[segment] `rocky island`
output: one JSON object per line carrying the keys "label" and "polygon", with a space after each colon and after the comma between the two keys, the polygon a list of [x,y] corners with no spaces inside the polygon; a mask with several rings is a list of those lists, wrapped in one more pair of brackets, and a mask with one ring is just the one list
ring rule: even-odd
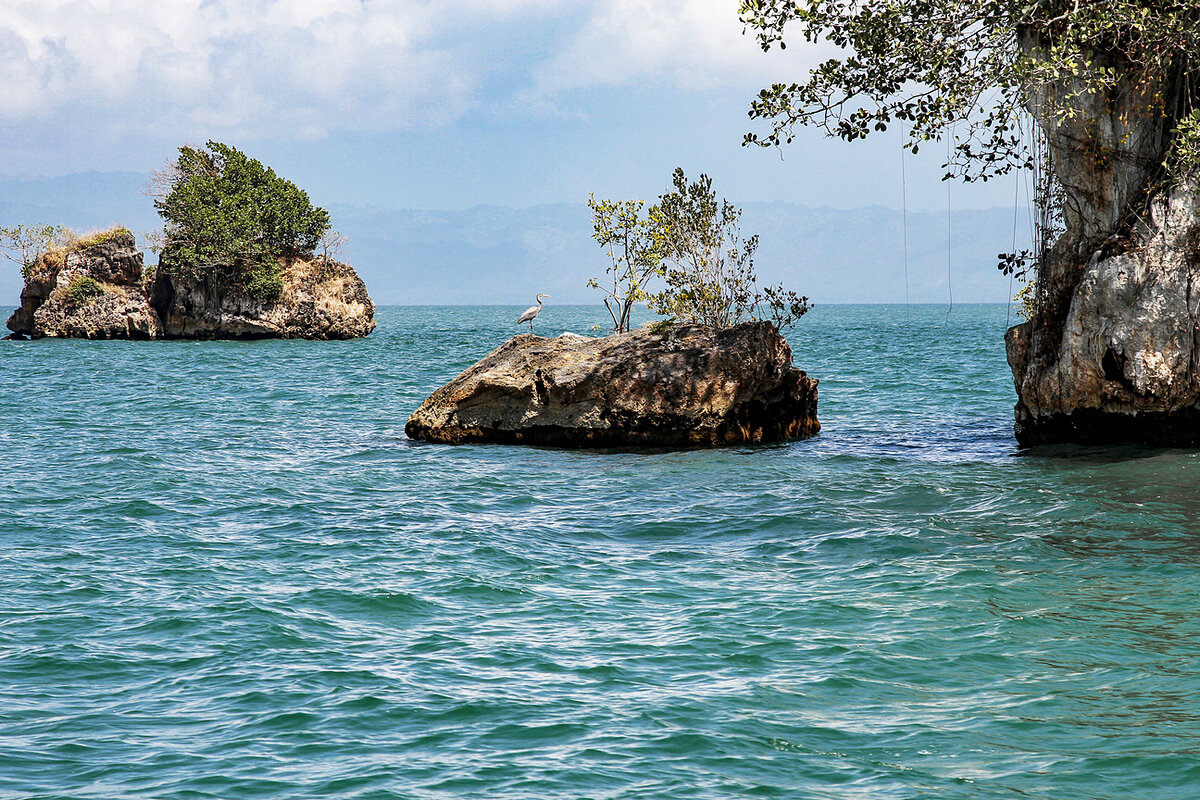
{"label": "rocky island", "polygon": [[310,203],[307,193],[234,147],[210,140],[204,147],[180,146],[178,157],[152,176],[148,189],[166,226],[156,237],[162,246],[159,266],[149,273],[131,232],[121,227],[78,238],[62,227],[40,226],[1,229],[4,248],[20,252],[24,282],[19,308],[6,323],[13,337],[113,339],[248,339],[269,338],[348,339],[367,335],[375,328],[374,306],[356,270],[333,257],[346,239],[332,230],[328,211]]}
{"label": "rocky island", "polygon": [[187,279],[160,267],[149,271],[130,231],[120,228],[85,237],[70,245],[45,251],[27,268],[19,307],[6,322],[14,337],[109,339],[243,339],[266,338],[348,339],[367,335],[375,328],[374,307],[363,282],[351,266],[324,258],[293,258],[280,261],[281,290],[275,298],[256,298],[228,289],[212,279]]}
{"label": "rocky island", "polygon": [[[516,322],[529,324],[531,332],[512,338],[430,396],[408,419],[405,430],[409,438],[444,443],[494,443],[581,447],[683,447],[765,443],[817,434],[817,382],[793,365],[793,352],[781,332],[809,311],[807,299],[781,286],[759,286],[752,260],[759,237],[742,238],[739,222],[741,211],[716,195],[707,174],[690,183],[678,167],[669,190],[649,209],[643,201],[590,200],[595,238],[611,261],[604,280],[592,279],[588,285],[604,292],[603,302],[613,321],[613,334],[599,339],[567,333],[551,339],[533,335],[532,327],[542,308],[542,295]],[[638,301],[663,318],[654,324],[631,330],[629,313]]]}
{"label": "rocky island", "polygon": [[443,443],[494,442],[574,447],[723,445],[768,442],[812,436],[821,429],[817,417],[817,382],[792,365],[792,352],[786,340],[770,322],[749,322],[726,328],[698,325],[670,325],[593,338],[568,334],[549,339],[526,333],[514,337],[434,393],[410,416],[405,429],[410,438]]}

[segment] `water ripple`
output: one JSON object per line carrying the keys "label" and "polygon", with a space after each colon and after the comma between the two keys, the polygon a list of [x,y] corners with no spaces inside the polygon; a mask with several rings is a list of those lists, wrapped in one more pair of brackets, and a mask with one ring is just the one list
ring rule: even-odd
{"label": "water ripple", "polygon": [[[939,308],[821,307],[791,336],[798,363],[821,380],[822,434],[804,442],[723,450],[593,452],[410,444],[403,436],[404,419],[426,394],[510,333],[511,308],[381,309],[378,332],[359,342],[4,342],[0,490],[0,798],[452,797],[709,798],[1191,798],[1200,782],[1200,715],[1191,699],[1200,677],[1199,457],[1188,451],[1062,447],[1018,453],[1010,435],[1012,393],[1001,342],[1005,308]],[[597,319],[594,309],[554,308],[554,325],[584,333]]]}

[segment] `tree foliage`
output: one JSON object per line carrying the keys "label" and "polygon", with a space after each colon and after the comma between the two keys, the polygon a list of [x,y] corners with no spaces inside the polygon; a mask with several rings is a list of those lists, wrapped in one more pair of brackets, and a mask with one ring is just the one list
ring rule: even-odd
{"label": "tree foliage", "polygon": [[[834,44],[841,52],[815,67],[805,80],[763,88],[751,105],[750,117],[770,123],[767,134],[747,133],[746,143],[772,147],[792,141],[797,126],[814,126],[835,137],[854,141],[899,123],[912,153],[927,141],[947,139],[946,179],[987,180],[1017,168],[1028,169],[1034,190],[1034,245],[1031,250],[999,255],[999,269],[1024,281],[1036,274],[1036,289],[1024,293],[1023,312],[1060,318],[1065,314],[1078,273],[1060,266],[1052,255],[1063,232],[1095,234],[1101,206],[1112,199],[1118,226],[1130,231],[1160,190],[1200,178],[1200,3],[1195,0],[741,0],[740,17],[765,50],[786,46],[785,38]],[[1094,186],[1063,186],[1062,176],[1086,168]]]}
{"label": "tree foliage", "polygon": [[1031,135],[1026,122],[1026,101],[1043,87],[1054,85],[1067,89],[1054,113],[1064,117],[1077,113],[1081,98],[1123,92],[1143,93],[1147,104],[1137,112],[1158,117],[1163,125],[1162,171],[1176,175],[1194,173],[1200,163],[1200,84],[1193,79],[1200,64],[1200,5],[1193,0],[741,0],[740,16],[765,49],[785,46],[785,31],[810,43],[825,40],[841,49],[841,54],[820,63],[804,81],[775,84],[761,91],[751,106],[750,117],[771,122],[768,134],[748,133],[746,143],[776,145],[792,141],[796,125],[814,125],[831,135],[852,141],[901,122],[908,129],[906,147],[916,153],[921,143],[952,134],[953,144],[948,175],[984,180],[1031,162]]}
{"label": "tree foliage", "polygon": [[71,235],[70,231],[62,226],[44,225],[17,225],[12,227],[0,227],[0,255],[20,265],[23,277],[28,278],[30,270],[39,256],[58,244]]}
{"label": "tree foliage", "polygon": [[758,235],[742,238],[740,225],[741,211],[726,200],[717,198],[710,177],[704,174],[690,184],[681,168],[673,172],[673,190],[660,197],[659,209],[665,228],[666,249],[660,274],[666,286],[648,299],[650,308],[661,314],[717,327],[727,327],[748,320],[763,319],[771,321],[779,328],[787,327],[808,311],[807,299],[778,286],[759,288],[753,260],[759,241]]}
{"label": "tree foliage", "polygon": [[808,311],[807,298],[778,286],[759,287],[753,260],[759,237],[742,238],[740,227],[741,211],[725,200],[718,200],[707,174],[692,183],[678,167],[672,177],[673,189],[660,196],[658,203],[647,208],[644,201],[588,201],[593,212],[594,236],[611,257],[612,290],[592,278],[588,285],[606,291],[604,301],[613,318],[615,332],[629,330],[629,310],[639,301],[657,313],[684,322],[726,327],[750,320],[769,320],[781,329],[792,324]]}
{"label": "tree foliage", "polygon": [[161,195],[154,204],[166,222],[163,266],[173,272],[191,277],[212,276],[227,286],[259,299],[274,299],[282,289],[279,259],[311,255],[331,226],[327,210],[312,205],[306,193],[262,163],[225,144],[209,141],[204,148],[182,146],[177,159],[155,177]]}
{"label": "tree foliage", "polygon": [[597,200],[590,194],[588,204],[593,216],[593,237],[604,249],[612,264],[605,272],[611,280],[602,284],[595,277],[588,281],[588,287],[601,289],[605,294],[603,301],[613,320],[615,332],[620,333],[630,330],[630,314],[635,304],[648,298],[645,289],[648,282],[659,273],[666,245],[665,226],[660,209],[656,205],[646,209],[644,200],[625,201]]}

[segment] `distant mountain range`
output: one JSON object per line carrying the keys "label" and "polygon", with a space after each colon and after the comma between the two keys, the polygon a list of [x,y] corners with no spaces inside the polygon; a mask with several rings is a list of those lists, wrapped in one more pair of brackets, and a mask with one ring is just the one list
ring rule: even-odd
{"label": "distant mountain range", "polygon": [[[602,277],[608,259],[591,238],[592,228],[587,205],[563,203],[520,209],[484,205],[461,211],[387,209],[342,205],[328,206],[336,228],[351,238],[345,256],[359,271],[378,304],[529,304],[537,292],[548,292],[556,303],[598,303],[598,292],[585,288],[588,277]],[[904,302],[906,298],[904,216],[899,210],[876,206],[847,210],[779,202],[743,204],[742,231],[761,235],[756,264],[762,280],[781,281],[819,303]],[[948,302],[952,290],[954,302],[1003,302],[1009,297],[1009,282],[996,270],[997,254],[1014,246],[1014,208],[955,211],[952,221],[952,261],[947,262],[947,214],[909,212],[907,231],[907,297],[913,303]],[[0,179],[0,226],[21,223],[63,224],[81,231],[122,223],[137,234],[160,226],[151,199],[141,193],[147,176],[130,172],[89,172],[48,179]],[[0,264],[0,308],[16,304],[21,283],[18,271]],[[1029,237],[1026,209],[1018,209],[1017,248],[1025,247]]]}

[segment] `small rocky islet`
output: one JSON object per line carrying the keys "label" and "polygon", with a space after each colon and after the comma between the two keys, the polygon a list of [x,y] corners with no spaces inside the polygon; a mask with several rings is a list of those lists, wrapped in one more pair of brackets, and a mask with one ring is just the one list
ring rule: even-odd
{"label": "small rocky islet", "polygon": [[365,336],[375,328],[374,305],[361,278],[350,265],[319,257],[280,259],[283,290],[274,300],[256,299],[223,286],[213,280],[187,280],[162,268],[146,269],[134,236],[127,230],[120,228],[85,237],[70,245],[45,252],[27,267],[19,307],[6,322],[12,338],[153,339],[259,339],[263,338],[348,339]]}
{"label": "small rocky islet", "polygon": [[435,392],[410,416],[405,429],[409,438],[442,443],[491,443],[583,447],[660,447],[734,445],[802,438],[817,434],[817,382],[792,365],[791,346],[770,322],[750,322],[724,328],[693,324],[652,326],[600,338],[566,334],[551,339],[525,333],[514,337]]}

